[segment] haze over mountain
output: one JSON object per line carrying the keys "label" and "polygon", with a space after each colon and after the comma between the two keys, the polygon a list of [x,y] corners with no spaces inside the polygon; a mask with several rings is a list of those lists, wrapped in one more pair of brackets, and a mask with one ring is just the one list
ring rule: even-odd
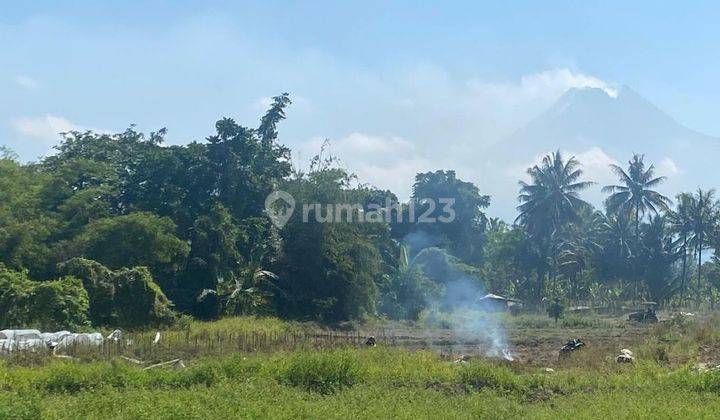
{"label": "haze over mountain", "polygon": [[[520,177],[524,169],[550,151],[559,150],[576,156],[583,164],[587,179],[599,183],[586,193],[586,197],[597,206],[601,205],[603,197],[599,191],[602,186],[617,181],[607,165],[614,163],[624,166],[634,152],[644,154],[646,161],[655,165],[657,174],[667,176],[667,181],[659,190],[672,196],[681,191],[695,190],[698,186],[711,189],[720,180],[713,168],[720,149],[720,139],[699,133],[682,125],[627,86],[618,89],[606,88],[573,88],[564,93],[550,108],[498,144],[489,155],[496,156],[500,162],[511,162],[505,175]],[[515,201],[503,199],[509,186],[504,184],[495,194],[494,209],[506,218],[514,213]]]}
{"label": "haze over mountain", "polygon": [[659,154],[670,155],[691,150],[693,145],[702,144],[710,146],[719,140],[694,131],[678,123],[671,117],[653,105],[627,86],[617,90],[594,88],[574,88],[569,90],[549,109],[510,137],[509,143],[544,148],[568,148],[581,149],[601,145],[608,153],[617,154],[633,150],[659,158]]}
{"label": "haze over mountain", "polygon": [[[720,95],[713,69],[720,63],[720,54],[714,54],[720,32],[717,7],[711,10],[704,4],[622,5],[623,14],[607,5],[526,3],[522,6],[468,2],[449,7],[444,4],[414,4],[408,9],[395,4],[369,8],[347,2],[321,2],[312,6],[274,3],[210,5],[204,2],[185,7],[144,6],[141,19],[135,10],[80,1],[71,3],[41,2],[13,2],[0,17],[0,40],[6,47],[0,62],[0,143],[16,151],[24,163],[52,153],[62,131],[94,129],[118,133],[132,124],[145,133],[168,127],[168,146],[200,141],[214,131],[213,122],[226,116],[250,125],[267,109],[273,95],[288,91],[294,101],[280,127],[280,140],[293,150],[297,166],[305,169],[326,138],[332,141],[331,149],[360,180],[408,197],[416,172],[450,168],[494,198],[489,213],[512,221],[515,215],[517,181],[531,162],[557,147],[578,154],[589,177],[601,183],[613,181],[607,162],[625,163],[633,151],[644,152],[670,179],[664,188],[671,193],[717,182],[708,160],[715,156],[717,141],[696,134],[681,125],[720,137],[720,120],[714,116]],[[651,100],[647,102],[617,82],[626,83]],[[501,139],[511,142],[510,153],[502,153]]]}

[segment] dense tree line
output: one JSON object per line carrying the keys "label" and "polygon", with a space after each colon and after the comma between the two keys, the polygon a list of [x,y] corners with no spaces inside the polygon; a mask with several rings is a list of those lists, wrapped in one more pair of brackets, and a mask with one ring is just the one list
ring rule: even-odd
{"label": "dense tree line", "polygon": [[[180,146],[164,146],[165,129],[146,135],[131,128],[121,133],[70,132],[63,135],[55,153],[35,163],[21,164],[8,149],[2,149],[0,164],[0,327],[35,325],[69,327],[91,324],[135,327],[172,322],[180,312],[207,319],[236,314],[267,314],[332,322],[375,315],[414,319],[449,292],[449,284],[457,278],[468,278],[482,290],[520,299],[532,305],[548,297],[599,304],[645,299],[674,304],[713,304],[720,287],[720,262],[707,256],[718,240],[718,206],[713,190],[679,194],[673,201],[654,190],[664,180],[640,154],[632,157],[626,168],[613,166],[619,184],[604,187],[607,197],[603,210],[593,208],[580,195],[592,182],[584,179],[580,163],[555,151],[527,171],[527,181],[520,182],[518,216],[511,224],[484,214],[491,199],[449,169],[417,174],[410,203],[399,203],[393,193],[362,184],[321,152],[307,171],[292,170],[290,151],[278,141],[278,125],[284,118],[289,96],[278,95],[256,128],[245,127],[226,117],[216,123],[216,132],[202,141]],[[321,224],[323,208],[296,209],[286,226],[275,227],[265,210],[265,197],[277,189],[289,192],[298,203],[359,204],[353,211],[366,214],[393,203],[381,213],[390,217],[383,223],[358,223],[350,219]],[[412,211],[438,218],[443,207],[430,207],[426,200],[453,199],[454,219],[448,223],[421,223],[406,216]]]}

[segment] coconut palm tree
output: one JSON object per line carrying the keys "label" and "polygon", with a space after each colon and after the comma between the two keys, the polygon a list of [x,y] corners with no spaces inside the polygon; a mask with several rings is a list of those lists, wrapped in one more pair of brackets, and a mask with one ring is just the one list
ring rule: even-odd
{"label": "coconut palm tree", "polygon": [[541,235],[551,233],[558,230],[566,222],[576,220],[579,209],[589,207],[588,203],[579,198],[579,192],[593,184],[594,183],[579,180],[582,175],[579,163],[573,156],[565,162],[560,152],[558,151],[544,157],[540,165],[536,165],[526,170],[532,182],[519,181],[521,187],[519,197],[520,204],[517,208],[519,212],[516,222],[520,222],[528,231],[532,235]]}
{"label": "coconut palm tree", "polygon": [[678,236],[677,246],[681,256],[681,270],[680,289],[681,297],[684,292],[687,274],[687,262],[689,245],[693,232],[693,224],[691,214],[692,209],[694,205],[694,199],[692,194],[682,193],[676,196],[677,206],[675,211],[668,212],[668,222],[672,233]]}
{"label": "coconut palm tree", "polygon": [[584,271],[590,266],[592,257],[603,248],[599,242],[601,225],[602,220],[601,215],[594,212],[589,208],[581,213],[577,222],[568,225],[564,231],[558,247],[559,251],[558,257],[559,269],[569,282],[570,290],[570,294],[573,299],[578,299],[580,290],[588,284],[579,284],[579,280]]}
{"label": "coconut palm tree", "polygon": [[634,233],[631,227],[631,222],[626,214],[598,214],[599,234],[606,250],[610,249],[618,260],[625,260],[633,258],[633,252],[631,243],[633,240]]}
{"label": "coconut palm tree", "polygon": [[652,189],[661,184],[666,179],[664,176],[654,177],[654,165],[649,165],[646,169],[643,155],[634,154],[629,163],[628,171],[617,165],[610,165],[613,171],[619,178],[622,185],[611,185],[603,187],[602,191],[611,194],[606,201],[608,211],[613,212],[622,211],[634,217],[636,240],[639,239],[639,223],[647,212],[658,214],[659,210],[668,211],[672,200]]}
{"label": "coconut palm tree", "polygon": [[[639,247],[640,241],[640,222],[648,212],[657,215],[660,210],[669,212],[671,200],[653,189],[662,183],[666,178],[662,176],[655,177],[654,165],[645,166],[643,155],[634,154],[629,163],[628,171],[617,165],[610,165],[613,171],[619,178],[621,185],[610,185],[603,187],[602,192],[611,194],[606,200],[607,211],[615,213],[624,213],[633,217],[635,226],[635,248]],[[638,267],[636,258],[634,268],[636,288],[636,296],[639,291]]]}
{"label": "coconut palm tree", "polygon": [[542,298],[543,278],[548,270],[548,259],[553,260],[553,267],[557,261],[556,250],[560,231],[565,224],[577,220],[578,213],[581,209],[589,207],[588,203],[582,200],[579,196],[580,191],[590,186],[593,182],[581,181],[582,172],[579,162],[573,157],[565,161],[560,152],[556,151],[544,157],[539,165],[535,165],[527,170],[531,182],[520,181],[519,206],[517,207],[519,214],[516,220],[528,233],[529,237],[535,241],[540,252],[541,265],[537,271],[538,277],[536,295],[538,301]]}
{"label": "coconut palm tree", "polygon": [[691,203],[690,214],[692,225],[692,238],[691,242],[697,253],[697,289],[696,296],[697,304],[700,305],[701,276],[702,256],[703,249],[706,249],[711,241],[717,227],[718,215],[718,204],[714,197],[715,190],[711,189],[706,191],[699,190],[693,195]]}
{"label": "coconut palm tree", "polygon": [[631,272],[634,268],[634,262],[636,258],[634,243],[635,238],[632,219],[626,214],[622,213],[597,212],[598,234],[598,240],[601,245],[601,262],[598,267],[608,279],[619,280],[621,285],[613,290],[620,292],[624,292],[629,289],[624,286],[623,280],[628,280],[627,273]]}
{"label": "coconut palm tree", "polygon": [[672,267],[678,258],[674,241],[665,216],[658,215],[650,218],[648,223],[643,225],[642,243],[640,248],[638,257],[649,296],[651,300],[658,302],[665,300],[676,290],[676,279],[671,278]]}

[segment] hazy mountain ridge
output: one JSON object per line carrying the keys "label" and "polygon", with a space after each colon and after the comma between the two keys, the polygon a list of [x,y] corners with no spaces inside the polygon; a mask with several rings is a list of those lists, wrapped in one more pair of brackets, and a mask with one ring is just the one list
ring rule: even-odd
{"label": "hazy mountain ridge", "polygon": [[495,157],[498,167],[504,167],[500,185],[486,184],[495,198],[494,207],[504,218],[514,214],[516,203],[512,198],[515,188],[508,189],[508,183],[523,177],[523,170],[549,152],[557,150],[576,155],[583,164],[587,179],[599,183],[584,193],[583,197],[600,207],[605,196],[599,187],[617,181],[607,165],[614,163],[625,166],[634,152],[644,154],[647,162],[656,165],[656,174],[669,177],[659,190],[672,197],[682,191],[691,191],[699,188],[714,188],[720,184],[720,177],[716,175],[716,158],[720,153],[720,139],[700,133],[684,126],[629,87],[623,85],[613,97],[603,88],[573,88],[568,90],[548,109],[498,144],[490,154]]}
{"label": "hazy mountain ridge", "polygon": [[682,125],[627,86],[623,86],[614,98],[600,88],[574,88],[567,91],[545,112],[517,131],[506,141],[515,150],[521,149],[531,150],[534,156],[557,148],[579,152],[595,146],[600,147],[610,155],[623,159],[634,152],[643,153],[654,159],[671,158],[678,158],[684,161],[684,156],[674,156],[685,151],[692,152],[695,146],[705,146],[720,151],[720,139],[705,135]]}

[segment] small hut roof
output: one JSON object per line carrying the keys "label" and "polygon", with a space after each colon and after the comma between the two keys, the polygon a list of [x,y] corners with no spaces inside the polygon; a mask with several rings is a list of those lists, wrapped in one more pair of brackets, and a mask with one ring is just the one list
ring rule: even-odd
{"label": "small hut roof", "polygon": [[508,298],[501,296],[495,294],[489,293],[478,300],[492,300],[508,302],[520,302],[519,300]]}

